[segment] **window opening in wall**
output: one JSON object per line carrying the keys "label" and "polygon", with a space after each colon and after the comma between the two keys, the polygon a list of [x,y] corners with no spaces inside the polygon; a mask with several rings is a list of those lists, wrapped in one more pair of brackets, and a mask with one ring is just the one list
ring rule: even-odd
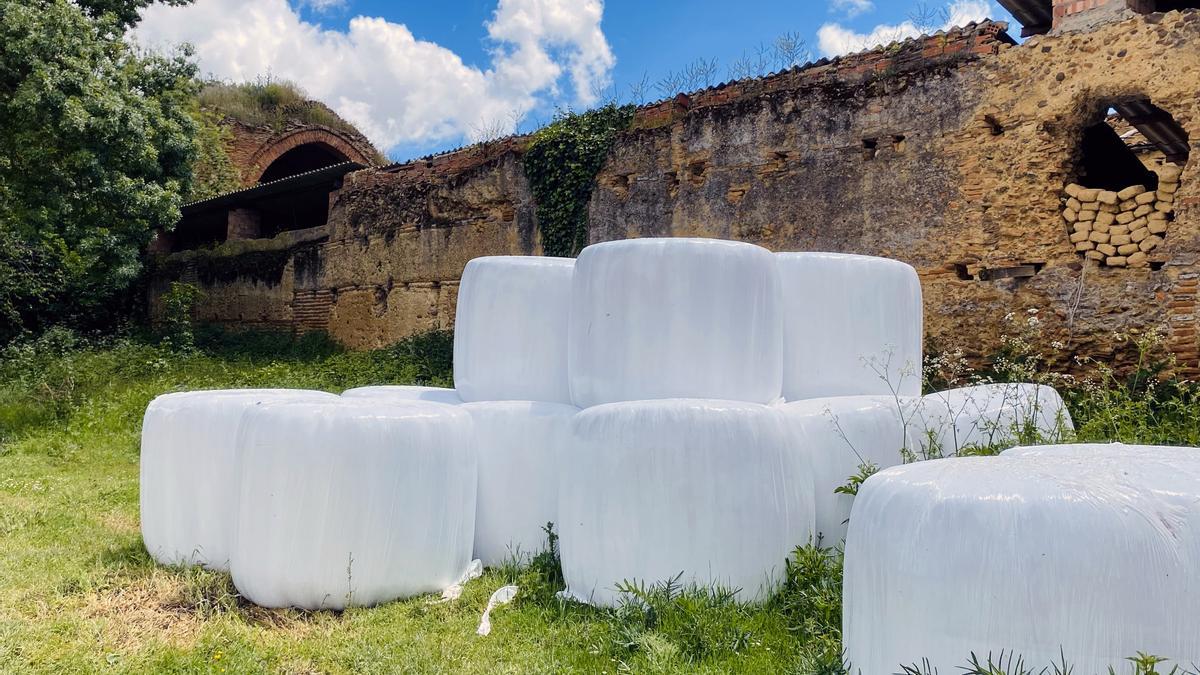
{"label": "window opening in wall", "polygon": [[1200,8],[1200,1],[1194,0],[1140,0],[1139,2],[1131,3],[1131,7],[1136,11],[1142,13],[1165,12],[1177,10],[1192,9]]}
{"label": "window opening in wall", "polygon": [[1190,153],[1188,134],[1169,114],[1146,99],[1119,100],[1098,108],[1097,121],[1083,130],[1080,137],[1074,176],[1065,188],[1063,196],[1063,217],[1068,227],[1070,241],[1080,255],[1108,267],[1147,267],[1158,270],[1156,256],[1160,255],[1174,218],[1174,203],[1184,165]]}
{"label": "window opening in wall", "polygon": [[876,157],[878,150],[878,140],[873,138],[868,139],[864,139],[862,143],[863,151],[863,156],[865,160],[870,160]]}
{"label": "window opening in wall", "polygon": [[892,137],[893,145],[893,149],[898,153],[903,153],[906,148],[906,135],[895,135]]}

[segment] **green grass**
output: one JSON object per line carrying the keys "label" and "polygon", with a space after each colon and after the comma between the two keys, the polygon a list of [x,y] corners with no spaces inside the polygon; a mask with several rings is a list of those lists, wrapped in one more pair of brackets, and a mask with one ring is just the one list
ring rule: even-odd
{"label": "green grass", "polygon": [[[138,523],[138,461],[140,420],[147,403],[157,394],[185,389],[266,386],[303,387],[339,391],[347,387],[383,383],[450,383],[450,335],[425,334],[378,352],[344,352],[317,336],[295,343],[264,334],[199,335],[196,349],[180,353],[144,340],[126,338],[90,343],[56,330],[36,342],[9,348],[0,359],[0,673],[114,672],[481,672],[806,672],[804,664],[837,651],[839,625],[817,623],[795,608],[808,601],[782,599],[804,592],[803,583],[765,609],[741,606],[719,591],[645,590],[641,601],[610,612],[563,602],[554,596],[562,587],[554,556],[541,555],[529,567],[495,569],[469,584],[459,601],[435,605],[423,598],[341,613],[260,610],[240,600],[227,575],[203,571],[166,569],[154,565],[142,545]],[[511,581],[523,589],[515,602],[493,613],[494,634],[478,638],[474,632],[490,593]],[[824,569],[824,594],[840,585],[840,567],[814,567],[810,549],[807,572]]]}
{"label": "green grass", "polygon": [[[600,610],[558,600],[563,580],[553,551],[537,556],[527,567],[503,566],[470,583],[458,601],[434,605],[425,597],[341,613],[261,610],[241,600],[227,574],[157,567],[141,543],[138,521],[138,463],[140,419],[147,403],[160,393],[201,388],[272,386],[330,390],[380,383],[450,384],[451,335],[428,333],[375,352],[345,352],[317,334],[295,342],[271,334],[203,332],[162,342],[132,337],[88,341],[60,330],[41,337],[0,351],[0,673],[121,672],[235,673],[280,672],[654,673],[695,672],[841,673],[841,559],[835,551],[803,546],[787,563],[785,585],[765,606],[742,606],[720,589],[685,589],[669,582],[648,587],[629,584],[629,601],[617,609]],[[1119,380],[1110,375],[1077,385],[1068,398],[1083,440],[1191,442],[1200,435],[1200,397],[1195,386],[1149,377]],[[474,635],[489,594],[510,582],[522,588],[515,602],[494,612],[492,636]],[[971,667],[964,654],[964,672],[1023,672],[1002,664]]]}

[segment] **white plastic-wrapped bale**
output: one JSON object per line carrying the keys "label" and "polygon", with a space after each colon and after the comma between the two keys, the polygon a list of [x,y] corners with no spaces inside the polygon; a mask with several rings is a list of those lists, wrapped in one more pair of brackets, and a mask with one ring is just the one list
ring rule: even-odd
{"label": "white plastic-wrapped bale", "polygon": [[235,526],[237,485],[236,460],[237,436],[242,417],[247,410],[265,402],[287,399],[338,399],[335,395],[322,392],[294,390],[213,390],[166,394],[155,398],[146,409],[142,427],[140,461],[140,518],[144,544],[153,558],[163,565],[198,565],[217,570],[227,570]]}
{"label": "white plastic-wrapped bale", "polygon": [[581,252],[576,267],[570,326],[569,367],[572,395],[577,406],[584,407],[619,401],[677,398],[725,399],[769,403],[780,397],[782,373],[782,319],[779,278],[774,257],[768,250],[745,243],[706,239],[665,238],[616,241],[589,246]]}
{"label": "white plastic-wrapped bale", "polygon": [[1160,461],[1174,461],[1178,460],[1200,462],[1200,449],[1192,447],[1128,445],[1119,443],[1107,444],[1077,444],[1020,446],[1009,449],[1000,454],[1007,457],[1064,457],[1084,459],[1093,458],[1134,460],[1149,459]]}
{"label": "white plastic-wrapped bale", "polygon": [[1074,429],[1071,417],[1060,395],[1051,386],[1011,383],[979,385],[949,390],[926,395],[920,400],[916,454],[920,457],[936,457],[953,456],[962,450],[975,446],[990,446],[1018,442],[1036,436],[1038,442],[1059,442]]}
{"label": "white plastic-wrapped bale", "polygon": [[578,408],[556,403],[501,401],[468,403],[463,406],[472,415],[478,440],[479,482],[474,547],[474,556],[489,566],[512,561],[527,562],[529,557],[543,550],[547,543],[546,525],[557,522],[557,508],[560,460],[570,436],[570,423]]}
{"label": "white plastic-wrapped bale", "polygon": [[865,481],[854,504],[845,551],[844,586],[844,637],[852,672],[889,673],[928,659],[927,671],[951,672],[965,664],[969,656],[1005,653],[1021,656],[1033,672],[1064,659],[1079,673],[1099,673],[1127,667],[1127,658],[1143,651],[1183,664],[1200,663],[1200,624],[1194,610],[1200,603],[1200,462],[1165,456],[1131,459],[1101,452],[1089,457],[1074,452],[1061,455],[953,458],[892,467]]}
{"label": "white plastic-wrapped bale", "polygon": [[474,530],[477,471],[474,431],[470,415],[457,406],[417,401],[384,401],[367,398],[315,403],[266,404],[247,414],[239,444],[241,477],[237,529],[230,569],[237,589],[251,601],[262,606],[336,610],[351,606],[366,606],[441,590],[457,582],[470,563]]}
{"label": "white plastic-wrapped bale", "polygon": [[388,400],[407,400],[424,401],[456,405],[463,402],[455,389],[449,388],[422,386],[388,385],[362,387],[346,390],[341,395],[346,398],[376,398]]}
{"label": "white plastic-wrapped bale", "polygon": [[920,396],[922,376],[923,311],[921,285],[915,269],[908,264],[884,258],[830,253],[779,253],[778,258],[784,307],[783,396],[789,401],[821,397],[861,395],[887,395]]}
{"label": "white plastic-wrapped bale", "polygon": [[572,442],[564,458],[559,507],[560,552],[569,594],[582,601],[608,607],[620,602],[622,582],[650,585],[677,578],[681,584],[737,590],[741,601],[762,600],[773,590],[794,547],[811,541],[814,525],[811,470],[804,454],[791,449],[778,408],[742,402],[673,399],[606,404],[581,411],[572,424]]}
{"label": "white plastic-wrapped bale", "polygon": [[836,546],[844,538],[854,496],[835,492],[865,467],[885,468],[903,463],[906,453],[913,444],[908,435],[916,410],[917,398],[876,396],[855,396],[812,399],[785,404],[779,408],[788,424],[793,451],[803,453],[809,458],[813,470],[816,532],[823,546]]}
{"label": "white plastic-wrapped bale", "polygon": [[456,391],[463,401],[524,400],[571,403],[567,374],[567,327],[574,261],[569,259],[542,257],[497,256],[472,259],[466,266],[461,280],[457,302],[453,365]]}

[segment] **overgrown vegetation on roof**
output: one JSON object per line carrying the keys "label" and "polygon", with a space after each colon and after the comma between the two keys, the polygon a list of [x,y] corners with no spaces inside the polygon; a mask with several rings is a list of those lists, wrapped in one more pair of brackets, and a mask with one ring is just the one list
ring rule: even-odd
{"label": "overgrown vegetation on roof", "polygon": [[203,84],[199,94],[199,102],[202,109],[213,112],[223,117],[228,117],[250,126],[268,126],[279,131],[285,128],[289,122],[320,125],[338,130],[356,134],[360,133],[353,125],[341,118],[324,104],[310,99],[298,85],[290,81],[274,79],[267,77],[252,82],[238,83],[210,81]]}

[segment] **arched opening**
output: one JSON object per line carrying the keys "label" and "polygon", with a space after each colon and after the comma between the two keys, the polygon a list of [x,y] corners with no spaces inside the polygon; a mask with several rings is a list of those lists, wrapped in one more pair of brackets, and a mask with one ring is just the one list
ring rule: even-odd
{"label": "arched opening", "polygon": [[1176,10],[1195,9],[1200,8],[1200,0],[1140,0],[1130,3],[1130,7],[1141,13],[1167,12]]}
{"label": "arched opening", "polygon": [[327,144],[320,143],[307,143],[286,151],[267,166],[259,180],[260,184],[304,173],[347,161],[350,159]]}
{"label": "arched opening", "polygon": [[1065,190],[1063,217],[1068,225],[1071,242],[1080,255],[1108,267],[1160,267],[1162,248],[1174,219],[1174,203],[1183,167],[1188,161],[1190,150],[1188,134],[1170,114],[1145,98],[1131,98],[1101,102],[1095,108],[1094,123],[1084,127],[1080,135],[1073,176]]}

